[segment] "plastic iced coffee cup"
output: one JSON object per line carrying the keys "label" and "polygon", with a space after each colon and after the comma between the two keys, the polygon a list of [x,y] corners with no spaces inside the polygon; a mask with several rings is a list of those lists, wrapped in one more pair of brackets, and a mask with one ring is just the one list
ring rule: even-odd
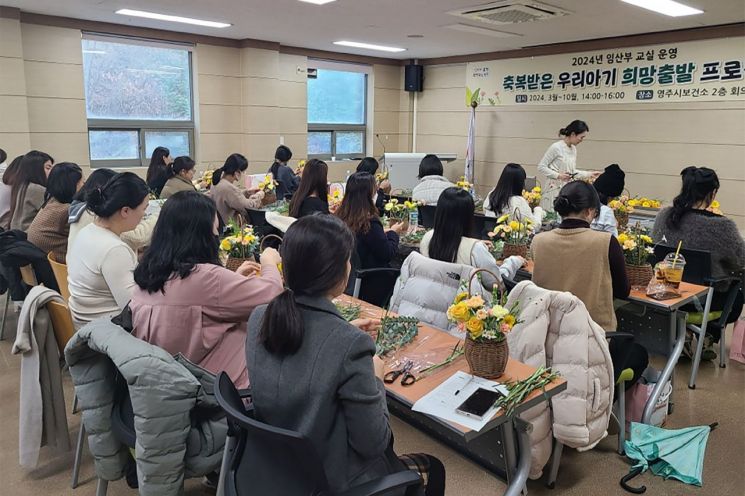
{"label": "plastic iced coffee cup", "polygon": [[665,266],[664,270],[665,272],[665,282],[671,287],[678,289],[682,279],[686,262],[683,256],[679,254],[676,259],[675,253],[670,253],[664,258]]}

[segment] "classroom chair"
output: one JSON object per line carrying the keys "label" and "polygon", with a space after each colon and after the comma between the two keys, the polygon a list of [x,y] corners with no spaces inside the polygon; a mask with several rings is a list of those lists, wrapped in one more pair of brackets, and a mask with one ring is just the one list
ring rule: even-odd
{"label": "classroom chair", "polygon": [[21,276],[22,281],[29,287],[33,287],[38,285],[36,275],[31,265],[26,265],[19,268]]}
{"label": "classroom chair", "polygon": [[69,301],[70,293],[69,294],[67,275],[68,277],[67,265],[56,261],[54,255],[51,251],[47,257],[60,290],[60,294],[66,302]]}
{"label": "classroom chair", "polygon": [[418,208],[418,215],[419,225],[427,229],[430,229],[434,227],[435,216],[436,206],[432,205],[420,205]]}
{"label": "classroom chair", "polygon": [[360,269],[361,264],[356,249],[352,253],[350,277],[345,295],[346,294],[380,307],[387,307],[394,289],[396,281],[400,274],[400,269],[396,268],[382,268]]}
{"label": "classroom chair", "polygon": [[[634,374],[632,368],[628,368],[620,370],[614,370],[615,389],[614,416],[618,423],[619,427],[617,452],[622,456],[625,451],[626,424],[625,411],[625,399],[626,383],[632,380]],[[630,333],[620,332],[606,332],[607,339],[613,338],[620,339],[624,341],[633,341],[634,335]]]}
{"label": "classroom chair", "polygon": [[331,493],[319,455],[309,440],[300,433],[271,426],[252,418],[252,410],[246,410],[243,399],[226,373],[220,372],[215,393],[217,401],[226,413],[229,427],[229,441],[226,445],[226,455],[222,469],[218,496],[235,496],[249,494],[323,494],[331,496],[363,496],[384,495],[405,492],[406,496],[416,494],[421,488],[420,475],[413,471],[404,471],[389,475],[358,485],[340,493]]}
{"label": "classroom chair", "polygon": [[[681,249],[680,253],[685,258],[686,262],[682,280],[688,283],[709,287],[702,312],[689,312],[687,316],[687,329],[697,336],[697,346],[694,354],[691,374],[688,387],[695,390],[697,375],[702,355],[704,339],[707,331],[719,330],[721,334],[719,350],[720,368],[726,367],[725,342],[725,330],[728,318],[734,304],[737,294],[741,289],[743,274],[734,274],[724,277],[712,277],[712,269],[711,252],[691,249]],[[724,307],[721,311],[711,312],[710,308],[715,286],[724,283],[728,284],[727,294]],[[654,247],[653,263],[662,261],[667,254],[676,252],[676,248],[659,244]]]}

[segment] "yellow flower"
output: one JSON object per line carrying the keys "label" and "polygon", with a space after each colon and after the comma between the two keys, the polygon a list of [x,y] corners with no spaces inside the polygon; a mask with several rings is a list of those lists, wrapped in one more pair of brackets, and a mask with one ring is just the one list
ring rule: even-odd
{"label": "yellow flower", "polygon": [[469,296],[468,293],[464,291],[458,294],[455,299],[455,303],[459,303],[464,300]]}
{"label": "yellow flower", "polygon": [[463,302],[470,308],[477,308],[482,307],[485,303],[483,299],[479,294],[468,299]]}
{"label": "yellow flower", "polygon": [[508,225],[507,225],[503,227],[503,231],[506,233],[508,233],[512,232],[512,228]]}
{"label": "yellow flower", "polygon": [[507,325],[511,328],[513,327],[516,321],[515,317],[512,315],[508,314],[503,318],[502,322]]}
{"label": "yellow flower", "polygon": [[390,211],[392,210],[394,205],[393,204],[389,202],[390,203],[386,203],[384,208],[385,208],[386,211]]}
{"label": "yellow flower", "polygon": [[641,235],[640,237],[644,242],[649,244],[653,243],[653,241],[651,237],[647,235]]}
{"label": "yellow flower", "polygon": [[476,312],[476,317],[481,320],[485,320],[488,316],[488,315],[487,311],[482,308]]}
{"label": "yellow flower", "polygon": [[471,317],[466,323],[466,327],[470,333],[472,338],[476,338],[480,337],[483,332],[483,321],[475,317]]}
{"label": "yellow flower", "polygon": [[647,201],[643,201],[645,202],[642,202],[642,207],[646,208],[650,208],[651,206],[651,202]]}
{"label": "yellow flower", "polygon": [[492,307],[491,312],[492,316],[498,319],[502,319],[509,314],[509,311],[505,308],[499,305],[496,305]]}
{"label": "yellow flower", "polygon": [[227,239],[223,239],[220,244],[220,248],[224,251],[228,251],[231,249],[231,245],[230,241],[226,238]]}
{"label": "yellow flower", "polygon": [[513,220],[509,224],[509,228],[510,226],[511,230],[518,230],[519,226],[519,224],[518,222]]}
{"label": "yellow flower", "polygon": [[508,219],[509,215],[510,214],[506,214],[502,216],[497,220],[498,223],[502,223],[506,221]]}
{"label": "yellow flower", "polygon": [[623,244],[623,249],[628,251],[636,248],[637,244],[634,240],[630,239],[627,239]]}
{"label": "yellow flower", "polygon": [[629,239],[628,235],[625,233],[621,233],[618,237],[618,242],[622,245]]}
{"label": "yellow flower", "polygon": [[468,318],[470,313],[468,307],[464,302],[460,302],[450,307],[447,312],[450,319],[460,321],[466,321]]}
{"label": "yellow flower", "polygon": [[710,205],[711,207],[716,209],[720,208],[720,202],[716,200],[713,200]]}
{"label": "yellow flower", "polygon": [[541,193],[542,191],[541,187],[540,186],[536,186],[531,190],[536,193]]}

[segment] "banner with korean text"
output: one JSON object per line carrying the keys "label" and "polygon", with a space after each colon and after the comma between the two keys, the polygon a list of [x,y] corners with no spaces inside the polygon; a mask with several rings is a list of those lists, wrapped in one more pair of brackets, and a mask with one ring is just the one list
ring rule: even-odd
{"label": "banner with korean text", "polygon": [[484,106],[588,104],[745,100],[745,37],[686,42],[633,48],[612,49],[589,52],[479,62],[472,62],[467,65],[466,104],[470,105],[469,97],[478,90],[478,103]]}

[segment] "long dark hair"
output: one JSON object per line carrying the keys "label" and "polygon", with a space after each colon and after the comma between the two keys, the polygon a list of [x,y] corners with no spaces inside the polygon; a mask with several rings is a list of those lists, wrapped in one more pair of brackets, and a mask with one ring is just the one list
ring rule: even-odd
{"label": "long dark hair", "polygon": [[12,186],[17,178],[20,171],[20,167],[24,157],[22,154],[13,159],[7,167],[2,177],[2,182],[8,186]]}
{"label": "long dark hair", "polygon": [[272,174],[274,180],[278,180],[278,175],[279,167],[287,163],[292,157],[292,152],[289,147],[284,145],[280,145],[275,152],[275,159],[270,169],[270,173]]}
{"label": "long dark hair", "polygon": [[82,178],[82,170],[77,164],[69,162],[63,162],[57,164],[49,174],[45,196],[45,204],[51,198],[56,199],[59,203],[68,204],[72,202],[77,190],[77,186]]}
{"label": "long dark hair", "polygon": [[514,196],[521,196],[525,186],[526,176],[526,172],[521,165],[514,163],[508,163],[503,170],[496,186],[489,196],[489,204],[492,211],[499,214],[508,208],[510,198]]}
{"label": "long dark hair", "polygon": [[702,203],[710,204],[713,200],[720,186],[719,180],[715,171],[706,167],[697,167],[691,166],[681,170],[682,184],[680,194],[674,198],[673,202],[672,211],[667,220],[668,226],[674,228],[678,227],[684,215],[692,210],[698,204]]}
{"label": "long dark hair", "polygon": [[86,196],[87,208],[97,216],[103,218],[108,218],[124,207],[136,208],[142,204],[149,194],[149,190],[147,184],[140,177],[133,173],[129,172],[125,172],[114,175],[103,187],[90,190]]}
{"label": "long dark hair", "polygon": [[554,210],[562,217],[577,214],[587,209],[592,208],[596,210],[596,217],[599,213],[600,209],[600,201],[597,193],[594,187],[585,181],[577,180],[568,183],[562,187],[558,195],[554,201]]}
{"label": "long dark hair", "polygon": [[432,239],[429,246],[429,257],[433,259],[448,262],[455,262],[461,238],[470,232],[474,219],[475,204],[472,197],[467,191],[460,188],[450,187],[442,192],[437,202]]}
{"label": "long dark hair", "polygon": [[217,185],[224,174],[231,175],[236,173],[245,171],[248,167],[248,162],[245,156],[238,153],[234,153],[228,156],[223,166],[215,170],[212,177],[212,181],[213,185]]}
{"label": "long dark hair", "polygon": [[264,314],[259,337],[261,343],[270,353],[280,355],[291,355],[298,351],[302,344],[304,335],[303,317],[295,300],[296,295],[316,297],[325,297],[336,287],[348,278],[347,268],[354,246],[354,235],[342,221],[331,215],[306,216],[291,225],[283,238],[281,249],[283,272],[287,289],[270,302]]}
{"label": "long dark hair", "polygon": [[11,199],[10,218],[13,218],[18,197],[21,189],[26,188],[28,184],[33,183],[46,187],[47,181],[47,177],[44,165],[47,161],[54,163],[54,159],[50,155],[33,149],[24,155],[18,167],[17,173],[11,186]]}
{"label": "long dark hair", "polygon": [[146,182],[149,184],[156,182],[165,175],[167,174],[168,168],[164,159],[170,155],[170,149],[160,146],[155,148],[151,156],[151,160],[146,173]]}
{"label": "long dark hair", "polygon": [[214,234],[214,223],[217,213],[214,201],[210,198],[195,191],[184,191],[174,194],[163,206],[153,232],[151,242],[134,272],[134,279],[140,288],[151,293],[164,290],[164,286],[168,280],[176,277],[184,279],[192,272],[197,264],[205,264],[220,265],[218,239]]}
{"label": "long dark hair", "polygon": [[579,120],[574,120],[564,128],[559,130],[559,135],[567,137],[573,135],[571,134],[579,135],[585,132],[589,132],[589,127],[585,121]]}
{"label": "long dark hair", "polygon": [[373,157],[364,157],[359,163],[357,167],[356,172],[365,172],[369,173],[373,175],[378,171],[379,165],[378,161]]}
{"label": "long dark hair", "polygon": [[174,177],[178,175],[182,171],[189,171],[195,167],[195,161],[188,156],[178,156],[169,167],[169,177]]}
{"label": "long dark hair", "polygon": [[300,183],[296,192],[291,199],[289,207],[289,216],[298,218],[301,207],[304,200],[308,197],[314,194],[321,200],[327,203],[328,199],[328,181],[327,183],[328,167],[326,162],[316,159],[310,159],[305,165]]}
{"label": "long dark hair", "polygon": [[73,200],[76,201],[86,202],[86,196],[93,190],[102,188],[111,178],[117,174],[116,172],[110,169],[101,168],[93,171],[87,179],[80,190],[75,195]]}
{"label": "long dark hair", "polygon": [[349,176],[346,185],[344,197],[336,213],[339,218],[344,221],[347,225],[355,234],[360,233],[367,233],[370,228],[371,219],[378,218],[378,211],[372,199],[374,193],[376,189],[376,184],[374,176],[365,172],[358,172]]}

